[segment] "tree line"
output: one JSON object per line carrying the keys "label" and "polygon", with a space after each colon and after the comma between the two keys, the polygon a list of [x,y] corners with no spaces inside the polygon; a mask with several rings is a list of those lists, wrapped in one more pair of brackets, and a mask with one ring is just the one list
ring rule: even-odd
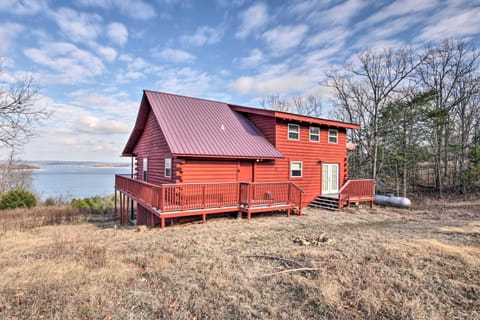
{"label": "tree line", "polygon": [[[480,174],[480,52],[473,41],[449,39],[437,44],[432,44],[422,49],[402,48],[376,50],[370,49],[357,53],[353,61],[339,70],[331,71],[327,74],[327,84],[333,91],[332,106],[334,119],[359,124],[362,129],[349,132],[349,139],[357,145],[349,158],[349,173],[351,177],[370,177],[376,180],[377,192],[387,191],[406,196],[407,192],[419,186],[430,186],[441,196],[446,192],[456,192],[466,194],[478,185]],[[315,104],[307,104],[308,99],[295,98],[283,100],[274,95],[261,100],[263,107],[315,116],[321,111],[320,99],[313,97]]]}

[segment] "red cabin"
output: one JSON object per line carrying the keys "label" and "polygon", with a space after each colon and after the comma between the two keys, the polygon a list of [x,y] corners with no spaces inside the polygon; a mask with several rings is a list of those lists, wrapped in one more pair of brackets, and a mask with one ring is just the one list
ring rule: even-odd
{"label": "red cabin", "polygon": [[348,167],[346,129],[359,129],[359,125],[281,112],[252,108],[214,101],[144,90],[143,96],[134,129],[121,155],[132,157],[133,168],[130,176],[116,175],[115,191],[120,194],[120,215],[122,224],[127,221],[126,216],[136,203],[136,223],[154,226],[157,222],[164,226],[166,219],[197,215],[201,215],[204,222],[208,214],[231,212],[245,212],[250,220],[250,213],[279,210],[301,214],[301,208],[309,205],[331,209],[340,209],[351,202],[373,201],[373,181],[366,179],[348,179]]}

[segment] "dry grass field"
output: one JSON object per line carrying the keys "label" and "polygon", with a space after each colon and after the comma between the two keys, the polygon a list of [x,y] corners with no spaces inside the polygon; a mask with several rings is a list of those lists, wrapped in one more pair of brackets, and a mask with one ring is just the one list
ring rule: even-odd
{"label": "dry grass field", "polygon": [[341,213],[306,209],[304,217],[277,215],[254,216],[251,222],[227,217],[209,219],[206,224],[192,223],[138,232],[133,227],[115,228],[111,216],[82,214],[69,208],[40,208],[30,211],[0,212],[0,318],[5,319],[343,319],[480,319],[480,200],[465,202],[448,202],[441,204],[422,200],[421,208],[405,210],[387,208],[355,209]]}

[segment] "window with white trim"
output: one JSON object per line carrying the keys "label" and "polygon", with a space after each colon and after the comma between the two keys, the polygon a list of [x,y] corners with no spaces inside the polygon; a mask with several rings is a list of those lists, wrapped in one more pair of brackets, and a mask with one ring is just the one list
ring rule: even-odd
{"label": "window with white trim", "polygon": [[300,161],[291,161],[290,164],[290,176],[293,177],[302,177],[302,162]]}
{"label": "window with white trim", "polygon": [[171,164],[172,166],[171,158],[166,158],[165,161],[165,177],[171,177],[171,169],[172,171]]}
{"label": "window with white trim", "polygon": [[319,142],[320,140],[320,128],[318,127],[310,127],[309,130],[309,141],[312,142]]}
{"label": "window with white trim", "polygon": [[329,129],[328,134],[328,142],[333,144],[337,144],[338,142],[338,130],[336,129]]}
{"label": "window with white trim", "polygon": [[288,124],[288,139],[291,140],[299,140],[300,138],[300,126],[296,124]]}
{"label": "window with white trim", "polygon": [[148,158],[144,157],[146,158],[143,158],[143,164],[142,168],[143,172],[143,181],[147,181],[148,175]]}

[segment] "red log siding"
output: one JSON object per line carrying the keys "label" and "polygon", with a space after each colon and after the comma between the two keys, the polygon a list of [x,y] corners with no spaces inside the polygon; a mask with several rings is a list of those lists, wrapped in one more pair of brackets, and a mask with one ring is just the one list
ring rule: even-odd
{"label": "red log siding", "polygon": [[236,182],[238,178],[239,162],[236,160],[215,160],[185,159],[183,163],[178,165],[181,170],[181,179],[177,182],[186,183],[197,183],[204,182],[202,183],[215,182]]}
{"label": "red log siding", "polygon": [[275,118],[262,115],[252,114],[243,114],[264,136],[264,137],[274,145],[275,145]]}
{"label": "red log siding", "polygon": [[[302,188],[305,192],[303,201],[305,205],[310,202],[321,193],[321,185],[322,181],[321,177],[322,167],[320,162],[327,163],[339,163],[339,188],[343,185],[345,176],[346,138],[346,130],[342,128],[338,128],[338,144],[332,144],[328,143],[328,127],[324,126],[320,126],[320,142],[309,142],[309,124],[300,124],[300,140],[288,140],[288,122],[277,119],[275,146],[284,154],[285,158],[276,160],[274,166],[261,163],[256,167],[256,181],[284,181],[289,180],[294,182]],[[302,177],[290,177],[290,161],[302,161]]]}
{"label": "red log siding", "polygon": [[143,158],[148,157],[148,167],[147,182],[157,184],[166,183],[174,183],[173,179],[164,177],[164,158],[172,158],[172,157],[165,139],[156,119],[152,111],[150,110],[145,128],[133,152],[137,155],[137,179],[143,180]]}

